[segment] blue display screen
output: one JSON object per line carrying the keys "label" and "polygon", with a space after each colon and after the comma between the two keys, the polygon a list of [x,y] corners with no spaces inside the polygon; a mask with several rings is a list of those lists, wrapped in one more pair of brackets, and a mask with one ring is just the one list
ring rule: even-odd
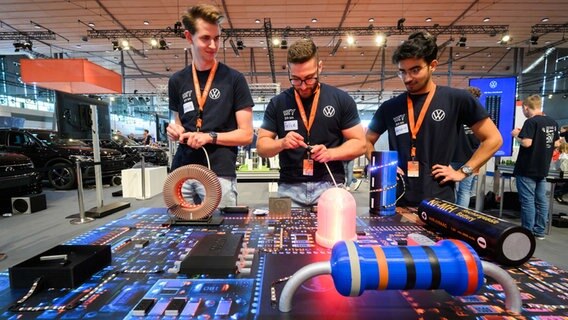
{"label": "blue display screen", "polygon": [[512,151],[513,139],[511,133],[514,123],[516,99],[516,77],[507,77],[503,78],[491,78],[469,79],[469,86],[478,87],[481,91],[480,102],[485,108],[494,122],[497,126],[503,138],[503,144],[499,150],[495,153],[495,156],[512,156]]}

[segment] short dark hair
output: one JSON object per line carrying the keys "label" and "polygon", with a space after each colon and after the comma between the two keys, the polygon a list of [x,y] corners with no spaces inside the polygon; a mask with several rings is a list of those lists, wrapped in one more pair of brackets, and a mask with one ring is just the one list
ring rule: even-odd
{"label": "short dark hair", "polygon": [[420,59],[422,58],[429,64],[437,58],[437,52],[436,37],[425,31],[412,33],[408,38],[408,40],[404,41],[395,51],[392,57],[392,62],[397,65],[402,60],[411,58]]}
{"label": "short dark hair", "polygon": [[287,63],[304,63],[317,56],[317,47],[314,42],[310,39],[300,39],[291,45],[288,50],[287,55]]}
{"label": "short dark hair", "polygon": [[196,33],[196,20],[200,18],[209,23],[214,24],[219,24],[223,21],[224,17],[219,9],[213,5],[205,4],[200,4],[188,8],[187,12],[182,17],[182,21],[185,28],[192,35]]}

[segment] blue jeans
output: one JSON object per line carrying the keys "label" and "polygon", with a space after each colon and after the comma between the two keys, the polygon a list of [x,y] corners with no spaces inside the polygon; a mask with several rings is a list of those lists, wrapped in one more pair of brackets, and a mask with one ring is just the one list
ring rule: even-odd
{"label": "blue jeans", "polygon": [[[464,207],[469,208],[469,205],[471,196],[471,192],[475,183],[477,176],[472,175],[467,177],[458,183],[456,189],[456,204]],[[464,163],[452,162],[451,167],[455,170],[459,170]]]}
{"label": "blue jeans", "polygon": [[[218,207],[222,208],[228,206],[235,206],[237,203],[237,194],[238,196],[236,178],[230,177],[218,177],[221,187],[221,199]],[[202,184],[197,182],[196,180],[190,179],[182,184],[182,193],[185,199],[196,204],[200,204],[205,197],[205,190]]]}
{"label": "blue jeans", "polygon": [[354,160],[349,160],[351,161],[343,161],[344,168],[345,172],[345,186],[351,186],[349,185],[357,180],[353,178]]}
{"label": "blue jeans", "polygon": [[534,178],[522,176],[516,176],[516,184],[521,205],[521,218],[522,226],[529,230],[536,236],[544,236],[548,218],[548,201],[546,198],[546,182],[545,178],[536,179]]}
{"label": "blue jeans", "polygon": [[319,198],[323,192],[330,188],[334,187],[333,183],[328,181],[323,181],[321,182],[315,182],[293,183],[280,183],[278,187],[278,195],[281,197],[290,197],[292,201],[292,206],[297,207],[306,207],[316,205]]}
{"label": "blue jeans", "polygon": [[477,177],[476,175],[472,175],[467,177],[458,183],[456,191],[456,204],[467,208],[469,207],[472,190],[475,184]]}

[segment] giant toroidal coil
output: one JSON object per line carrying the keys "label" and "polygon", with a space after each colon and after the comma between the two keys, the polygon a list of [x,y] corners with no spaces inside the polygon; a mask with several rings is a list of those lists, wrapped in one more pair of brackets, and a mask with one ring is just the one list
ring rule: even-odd
{"label": "giant toroidal coil", "polygon": [[[221,186],[217,176],[214,172],[202,165],[193,164],[180,167],[170,173],[166,179],[163,190],[164,201],[170,213],[183,220],[197,220],[207,218],[212,214],[219,204],[221,199]],[[196,204],[186,201],[182,193],[182,185],[189,180],[196,180],[203,185],[205,192],[205,196],[200,204]]]}

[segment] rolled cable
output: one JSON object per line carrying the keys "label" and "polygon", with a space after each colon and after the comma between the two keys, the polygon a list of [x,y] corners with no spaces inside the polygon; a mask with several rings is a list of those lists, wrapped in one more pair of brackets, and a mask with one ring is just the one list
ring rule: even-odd
{"label": "rolled cable", "polygon": [[522,308],[522,301],[520,292],[518,288],[515,283],[514,279],[504,270],[496,265],[490,262],[485,261],[481,261],[485,275],[493,279],[502,286],[505,293],[505,305],[507,309],[514,313],[521,314]]}
{"label": "rolled cable", "polygon": [[331,266],[329,260],[324,262],[313,263],[309,265],[303,267],[294,274],[286,283],[281,293],[279,304],[279,311],[284,312],[290,312],[292,308],[292,298],[297,289],[306,281],[316,276],[327,274],[331,274]]}

